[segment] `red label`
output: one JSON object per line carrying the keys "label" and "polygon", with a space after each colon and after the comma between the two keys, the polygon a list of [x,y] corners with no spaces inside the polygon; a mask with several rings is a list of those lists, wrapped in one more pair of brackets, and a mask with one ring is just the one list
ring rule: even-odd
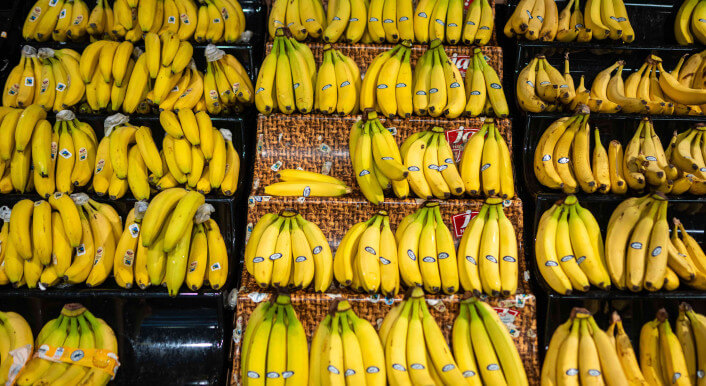
{"label": "red label", "polygon": [[466,127],[460,126],[459,128],[445,131],[445,134],[447,141],[450,145],[454,155],[455,161],[457,164],[461,159],[461,155],[466,143],[472,134],[478,132],[479,128],[473,127]]}
{"label": "red label", "polygon": [[472,57],[468,55],[458,55],[455,51],[449,58],[452,64],[455,64],[459,71],[462,76],[465,77],[466,71],[472,62]]}
{"label": "red label", "polygon": [[476,211],[467,211],[467,212],[459,214],[452,216],[452,222],[454,231],[454,235],[457,239],[461,238],[464,232],[466,227],[472,218],[476,216],[480,212]]}

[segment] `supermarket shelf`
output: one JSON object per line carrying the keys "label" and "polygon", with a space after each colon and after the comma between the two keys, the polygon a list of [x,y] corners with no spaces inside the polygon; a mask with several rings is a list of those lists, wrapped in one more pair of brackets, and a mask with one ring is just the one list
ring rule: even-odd
{"label": "supermarket shelf", "polygon": [[[38,288],[34,289],[29,289],[25,287],[18,288],[6,287],[0,287],[0,298],[13,297],[62,298],[79,301],[79,299],[90,298],[109,298],[166,299],[170,299],[169,295],[165,287],[150,287],[146,290],[142,290],[138,288],[126,289],[117,286],[113,281],[113,277],[111,275],[105,283],[98,287],[90,288],[83,284],[79,285],[71,285],[63,284],[43,290]],[[209,288],[196,291],[192,291],[184,286],[177,296],[171,299],[194,298],[205,299],[218,299],[220,302],[227,292],[225,289],[213,290]]]}
{"label": "supermarket shelf", "polygon": [[[563,43],[558,41],[550,42],[532,42],[523,38],[519,40],[519,44],[533,44],[551,46],[562,46],[584,48],[621,48],[625,47],[636,48],[645,48],[678,47],[674,36],[673,25],[677,11],[684,0],[626,0],[624,3],[632,26],[635,32],[635,40],[631,43],[625,43],[620,40],[616,41],[606,39],[601,41],[595,40],[584,43],[575,42]],[[514,12],[519,0],[508,0],[508,17]],[[561,12],[567,4],[568,0],[556,0],[558,11]],[[503,24],[498,26],[498,31],[502,30]],[[698,49],[698,47],[690,46],[689,49]],[[582,2],[582,8],[586,4]]]}

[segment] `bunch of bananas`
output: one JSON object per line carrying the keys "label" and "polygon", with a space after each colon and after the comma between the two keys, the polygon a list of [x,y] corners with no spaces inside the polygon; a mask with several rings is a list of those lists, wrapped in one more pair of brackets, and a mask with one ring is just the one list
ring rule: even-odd
{"label": "bunch of bananas", "polygon": [[[630,188],[640,191],[649,186],[663,193],[681,194],[689,191],[692,186],[694,194],[699,186],[703,186],[703,182],[699,184],[693,185],[695,179],[703,181],[703,176],[691,178],[685,175],[691,173],[691,169],[685,171],[674,166],[675,161],[684,159],[675,154],[676,148],[676,133],[665,152],[660,140],[655,131],[652,123],[648,118],[644,118],[641,122],[632,138],[626,146],[624,154],[618,149],[616,160],[623,161],[617,165],[622,169],[617,177],[622,177]],[[690,150],[686,150],[687,157],[691,155]],[[700,148],[697,153],[701,155]],[[698,174],[698,170],[693,171]]]}
{"label": "bunch of bananas", "polygon": [[[415,114],[421,116],[428,115],[434,117],[443,116],[450,119],[457,118],[463,113],[466,106],[466,96],[464,82],[456,65],[449,60],[439,39],[435,39],[430,44],[428,49],[418,60],[414,69],[413,82],[406,82],[413,85],[409,90],[413,92],[412,105]],[[496,73],[491,71],[496,75],[494,80],[489,72],[483,74],[490,76],[487,80],[501,91],[503,91]],[[376,104],[380,107],[387,102],[378,94]],[[385,80],[387,70],[384,66],[380,76]],[[365,107],[364,102],[361,95],[361,107]],[[493,92],[491,98],[496,97],[497,93]],[[378,87],[382,83],[378,79]],[[375,66],[373,61],[370,67]]]}
{"label": "bunch of bananas", "polygon": [[591,139],[590,128],[588,124],[589,110],[585,105],[581,105],[576,114],[570,117],[562,117],[551,124],[544,132],[540,138],[534,153],[534,171],[538,181],[543,185],[552,189],[560,189],[569,194],[582,190],[587,193],[599,192],[608,193],[612,188],[614,193],[625,193],[627,186],[624,179],[620,161],[622,154],[620,143],[616,141],[617,147],[611,142],[611,158],[601,142],[598,128],[594,129],[595,144],[592,159],[590,157],[590,145]]}
{"label": "bunch of bananas", "polygon": [[588,310],[580,308],[574,308],[569,319],[564,323],[557,327],[552,336],[541,371],[541,384],[590,384],[597,381],[601,384],[616,385],[641,384],[647,384],[641,374],[629,339],[622,330],[622,325],[618,325],[619,336],[613,336],[615,327],[611,326],[608,332],[601,330]]}
{"label": "bunch of bananas", "polygon": [[170,111],[163,111],[160,115],[160,122],[165,131],[162,146],[163,157],[166,165],[163,176],[155,174],[156,179],[162,177],[157,184],[160,189],[180,185],[185,185],[204,194],[220,188],[221,193],[226,196],[231,196],[237,191],[240,166],[240,156],[234,148],[232,134],[228,129],[215,129],[208,114],[202,110],[195,114],[190,109],[179,110],[176,114]]}
{"label": "bunch of bananas", "polygon": [[15,109],[7,107],[0,107],[0,163],[3,176],[0,180],[0,192],[9,193],[13,191],[24,192],[35,191],[41,196],[47,198],[56,191],[71,193],[75,187],[84,186],[90,181],[95,153],[95,134],[89,124],[77,121],[70,112],[60,113],[54,127],[46,120],[46,112],[38,105],[34,104],[24,109]]}
{"label": "bunch of bananas", "polygon": [[240,111],[243,105],[247,105],[252,103],[254,94],[253,86],[249,76],[244,68],[235,57],[218,49],[213,45],[208,45],[205,50],[205,54],[207,62],[207,68],[206,72],[203,76],[203,93],[206,110],[211,114],[217,114],[222,113],[226,114],[230,111]]}
{"label": "bunch of bananas", "polygon": [[521,0],[506,24],[503,31],[507,37],[523,36],[529,40],[572,42],[573,41],[586,42],[592,39],[601,40],[608,38],[629,43],[635,40],[635,34],[630,22],[623,0],[610,1],[594,0],[587,0],[582,13],[579,0],[571,0],[559,14],[555,0]]}
{"label": "bunch of bananas", "polygon": [[701,247],[693,237],[689,235],[682,224],[677,218],[673,218],[673,227],[670,238],[670,242],[667,244],[668,256],[668,262],[667,279],[671,274],[670,270],[678,277],[669,281],[674,281],[678,284],[667,287],[665,282],[665,289],[669,290],[673,290],[677,288],[680,281],[693,288],[702,290],[706,289],[706,255]]}
{"label": "bunch of bananas", "polygon": [[[129,189],[137,200],[145,200],[150,197],[151,189],[149,182],[150,173],[154,174],[154,179],[160,178],[164,173],[162,158],[152,137],[151,131],[147,126],[136,127],[128,124],[126,119],[114,126],[107,125],[105,135],[101,140],[96,150],[92,188],[99,196],[108,195],[111,200],[122,198]],[[106,121],[110,120],[120,115],[109,117]]]}
{"label": "bunch of bananas", "polygon": [[[535,249],[538,268],[546,283],[555,291],[562,294],[569,294],[573,290],[584,292],[592,285],[605,290],[610,289],[612,273],[616,270],[609,258],[610,232],[606,244],[604,257],[603,240],[598,223],[589,210],[581,206],[575,196],[571,195],[562,200],[557,202],[541,215],[536,236]],[[613,283],[619,288],[625,288],[614,280]],[[630,234],[624,229],[620,229],[626,237]],[[662,279],[659,284],[661,286],[665,280]]]}
{"label": "bunch of bananas", "polygon": [[[679,314],[675,326],[674,332],[681,347],[685,362],[688,374],[682,374],[683,379],[688,377],[692,385],[697,385],[699,377],[706,365],[706,333],[706,316],[695,312],[691,306],[686,303],[682,303],[679,307]],[[665,372],[663,368],[661,370],[663,378]]]}
{"label": "bunch of bananas", "polygon": [[487,0],[473,1],[468,7],[468,11],[464,21],[464,2],[456,0],[444,1],[435,1],[428,0],[417,3],[414,18],[414,33],[417,43],[427,43],[435,39],[441,39],[451,46],[461,41],[465,44],[481,46],[488,44],[493,33],[494,25],[494,17],[492,8]]}
{"label": "bunch of bananas", "polygon": [[[484,46],[488,44],[492,36],[495,25],[493,12],[492,8],[487,0],[473,1],[469,6],[467,14],[463,24],[463,29],[461,37],[461,41],[465,44],[469,45]],[[447,13],[447,24],[446,39],[449,44],[453,44],[450,39],[455,36],[454,32],[455,28],[448,22],[450,19],[451,4],[449,1],[449,7]],[[440,2],[439,7],[444,5]],[[415,14],[415,21],[417,16]]]}
{"label": "bunch of bananas", "polygon": [[345,384],[349,382],[356,385],[380,385],[386,383],[385,352],[376,330],[370,322],[356,315],[348,301],[344,300],[337,302],[332,312],[326,315],[317,328],[312,338],[311,352],[309,360],[310,365],[309,384]]}
{"label": "bunch of bananas", "polygon": [[700,351],[705,347],[704,335],[706,331],[706,319],[703,315],[697,314],[687,305],[683,304],[680,308],[680,315],[673,332],[665,309],[660,309],[657,313],[655,319],[644,324],[641,330],[639,346],[640,350],[640,366],[647,384],[696,385],[698,374],[702,371],[704,358]]}
{"label": "bunch of bananas", "polygon": [[318,173],[295,169],[282,169],[277,174],[278,182],[269,185],[264,188],[265,195],[282,196],[310,197],[336,197],[351,193],[352,189],[344,184],[344,182],[334,177]]}
{"label": "bunch of bananas", "polygon": [[695,127],[678,134],[675,132],[671,140],[667,151],[665,157],[671,168],[675,166],[678,172],[674,175],[667,175],[668,179],[673,179],[671,194],[677,194],[684,193],[687,186],[689,193],[697,195],[702,195],[706,194],[706,147],[706,127],[702,124],[697,124]]}
{"label": "bunch of bananas", "polygon": [[[196,27],[193,31],[193,37],[196,42],[202,43],[206,42],[211,43],[224,43],[231,44],[241,39],[246,27],[246,22],[243,10],[238,0],[208,0],[200,4],[198,10],[194,9],[190,9],[191,5],[191,0],[181,0],[187,6],[188,14],[186,14],[179,9],[181,21],[178,33],[180,40],[185,40],[189,39],[193,26],[187,26],[191,21],[195,21]],[[167,4],[170,0],[165,0],[165,9]],[[179,7],[180,0],[175,0]]]}
{"label": "bunch of bananas", "polygon": [[349,143],[349,152],[354,172],[360,189],[368,201],[376,205],[384,201],[383,191],[391,186],[398,198],[406,198],[409,193],[409,186],[405,179],[409,173],[407,168],[404,164],[397,143],[392,135],[380,122],[375,112],[369,111],[367,115],[363,115],[364,119],[355,122],[350,132]]}
{"label": "bunch of bananas", "polygon": [[179,40],[189,40],[193,38],[196,42],[233,43],[239,39],[245,30],[245,18],[242,8],[237,0],[214,0],[204,1],[197,9],[197,4],[192,0],[116,0],[111,3],[106,0],[97,0],[94,8],[90,11],[84,0],[38,0],[30,10],[23,25],[22,36],[28,40],[46,41],[51,38],[56,41],[81,40],[87,35],[94,39],[125,40],[136,42],[143,38],[143,33],[151,32],[161,34],[167,31],[178,35]]}
{"label": "bunch of bananas", "polygon": [[52,38],[57,41],[66,41],[67,37],[73,40],[79,40],[86,34],[89,21],[94,19],[89,17],[89,10],[84,0],[38,0],[30,9],[22,28],[22,35],[25,40],[36,40],[41,42],[46,41]]}
{"label": "bunch of bananas", "polygon": [[513,225],[505,215],[501,199],[492,197],[487,199],[478,214],[472,218],[466,226],[458,248],[458,269],[461,286],[465,291],[472,292],[478,297],[483,292],[490,296],[511,296],[516,293],[518,282],[518,247]]}
{"label": "bunch of bananas", "polygon": [[606,331],[610,339],[615,341],[615,347],[623,370],[630,384],[647,384],[638,362],[636,355],[630,340],[623,327],[622,320],[616,310],[612,315],[611,323],[609,327]]}
{"label": "bunch of bananas", "polygon": [[472,196],[492,196],[497,195],[504,199],[510,199],[515,196],[514,179],[512,161],[507,143],[496,127],[493,119],[486,119],[480,129],[470,137],[464,148],[460,163],[460,172],[466,192]]}
{"label": "bunch of bananas", "polygon": [[536,113],[540,112],[561,110],[563,105],[568,105],[573,111],[581,103],[588,103],[590,92],[585,89],[583,76],[578,88],[575,88],[573,79],[569,72],[568,54],[565,58],[565,66],[563,75],[547,61],[543,55],[539,55],[531,60],[529,64],[521,70],[516,83],[516,94],[519,105],[523,110]]}
{"label": "bunch of bananas", "polygon": [[[669,225],[667,219],[667,210],[668,202],[662,193],[656,193],[651,195],[629,198],[620,203],[613,212],[609,220],[605,243],[605,261],[613,284],[620,289],[657,291],[663,287],[667,273],[670,269],[667,265],[669,250]],[[677,277],[670,272],[669,276]]]}
{"label": "bunch of bananas", "polygon": [[79,64],[80,54],[70,49],[53,50],[46,48],[41,48],[38,53],[32,46],[23,46],[19,64],[12,69],[5,82],[2,105],[10,107],[26,107],[34,103],[40,105],[47,111],[52,110],[56,112],[79,103],[84,96],[85,86],[80,77]]}
{"label": "bunch of bananas", "polygon": [[[159,193],[150,202],[139,226],[139,244],[132,240],[126,241],[128,247],[138,248],[135,253],[134,276],[139,286],[148,286],[147,277],[153,286],[166,282],[170,296],[175,296],[193,266],[198,270],[190,273],[189,287],[200,286],[206,274],[200,270],[207,268],[207,278],[212,288],[217,289],[222,288],[227,278],[228,270],[228,258],[224,241],[217,223],[208,217],[214,208],[206,203],[204,196],[196,191],[188,191],[182,188],[170,188]],[[134,233],[129,228],[130,234],[126,235],[120,227],[118,239],[122,236],[135,238]],[[122,281],[128,282],[130,277],[128,273],[128,280],[118,279],[118,284]],[[126,222],[128,227],[136,223],[134,219],[132,223]],[[203,232],[207,233],[204,241]],[[208,266],[204,266],[206,259]]]}
{"label": "bunch of bananas", "polygon": [[706,4],[701,4],[700,0],[684,0],[676,15],[674,26],[674,32],[677,43],[681,45],[689,45],[693,44],[697,41],[702,44],[706,44],[706,29],[701,20],[706,19]]}
{"label": "bunch of bananas", "polygon": [[227,251],[223,237],[216,222],[208,217],[211,207],[196,215],[192,229],[180,240],[172,251],[164,253],[156,248],[162,246],[158,240],[152,244],[155,248],[142,246],[141,227],[145,213],[149,207],[146,202],[139,201],[129,213],[125,222],[125,227],[117,241],[113,270],[116,283],[121,287],[128,289],[135,283],[143,290],[151,285],[158,286],[165,282],[170,296],[176,296],[181,286],[185,281],[189,290],[198,291],[203,285],[204,281],[208,281],[211,287],[216,290],[223,286],[227,277],[228,267]]}
{"label": "bunch of bananas", "polygon": [[464,185],[456,165],[454,155],[445,135],[444,129],[439,127],[433,127],[432,130],[418,132],[409,136],[401,146],[401,152],[407,179],[402,181],[403,187],[396,187],[395,192],[401,191],[408,194],[409,186],[418,198],[429,199],[435,197],[441,199],[445,199],[451,196],[462,196],[464,192]]}
{"label": "bunch of bananas", "polygon": [[[592,111],[606,112],[610,113],[619,111],[627,113],[656,114],[678,114],[683,115],[689,113],[690,107],[683,104],[677,103],[664,94],[657,78],[658,63],[662,59],[650,56],[637,72],[632,73],[624,82],[622,78],[622,73],[624,65],[624,61],[617,61],[611,66],[598,73],[591,86],[591,95],[587,102]],[[617,68],[616,73],[611,77],[611,73]]]}
{"label": "bunch of bananas", "polygon": [[477,385],[488,384],[529,385],[528,379],[522,361],[506,326],[502,321],[495,310],[489,304],[474,298],[470,298],[461,302],[458,315],[454,322],[452,332],[452,342],[453,352],[461,372],[468,383]]}
{"label": "bunch of bananas", "polygon": [[[9,311],[5,312],[0,311],[0,352],[0,382],[7,384],[13,384],[15,378],[19,370],[26,362],[33,351],[34,340],[31,328],[25,319],[20,315],[14,312]],[[8,375],[13,374],[13,376]]]}
{"label": "bunch of bananas", "polygon": [[423,287],[428,293],[437,293],[441,292],[449,294],[459,291],[459,275],[453,236],[443,221],[438,202],[427,202],[414,213],[405,216],[398,226],[395,235],[395,240],[397,244],[397,262],[402,280],[407,287]]}
{"label": "bunch of bananas", "polygon": [[405,299],[389,311],[382,323],[379,333],[385,352],[385,370],[389,384],[432,384],[459,385],[467,383],[456,363],[440,328],[428,309],[424,296],[424,291],[419,287],[415,287]]}
{"label": "bunch of bananas", "polygon": [[16,377],[16,385],[106,385],[114,377],[118,367],[118,344],[114,331],[103,319],[96,317],[79,303],[70,303],[63,307],[59,316],[46,323],[42,328],[36,338],[36,346],[40,348]]}
{"label": "bunch of bananas", "polygon": [[[410,60],[411,50],[411,42],[406,40],[387,51],[376,56],[367,68],[361,85],[360,96],[360,110],[377,110],[387,117],[393,117],[397,115],[408,119],[414,111],[413,100],[413,74]],[[443,69],[440,65],[442,78],[443,82]],[[447,101],[443,100],[444,106]],[[440,45],[437,40],[436,45]],[[446,89],[444,85],[444,94]]]}
{"label": "bunch of bananas", "polygon": [[[290,4],[290,0],[275,0],[272,4],[268,19],[267,27],[270,38],[274,39],[276,35],[276,31],[281,28],[287,28],[293,37],[298,41],[302,41],[309,37],[316,39],[320,38],[324,30],[327,26],[327,19],[322,2],[319,0],[301,0]],[[349,2],[346,2],[347,10],[344,16],[346,20],[340,19],[341,29],[341,33],[345,29],[349,22],[350,12],[362,12],[362,18],[349,23],[364,24],[367,5],[362,9],[351,9]],[[354,43],[358,41],[362,36],[362,30],[357,39]],[[357,7],[365,4],[356,4]],[[363,32],[366,27],[363,25]]]}
{"label": "bunch of bananas", "polygon": [[465,92],[467,103],[465,107],[465,114],[474,117],[481,115],[489,116],[506,117],[509,115],[509,108],[497,74],[493,68],[488,65],[485,57],[479,48],[475,48],[473,58],[473,65],[466,69]]}
{"label": "bunch of bananas", "polygon": [[324,292],[330,287],[333,276],[333,263],[331,250],[325,235],[316,224],[308,221],[299,214],[292,210],[283,210],[279,215],[272,213],[264,215],[258,222],[250,235],[246,248],[244,258],[247,270],[255,279],[258,285],[263,288],[275,287],[280,288],[306,288],[313,283],[314,290],[318,292]]}
{"label": "bunch of bananas", "polygon": [[398,256],[397,241],[391,228],[387,211],[379,211],[368,220],[354,225],[347,231],[340,243],[333,261],[333,270],[335,278],[343,286],[348,286],[361,292],[374,293],[381,292],[384,296],[392,297],[399,292],[400,275],[397,260]]}
{"label": "bunch of bananas", "polygon": [[[299,42],[295,38],[282,36],[284,30],[279,28],[271,50],[264,60],[256,82],[255,103],[259,112],[268,115],[276,110],[289,115],[294,112],[309,113],[315,109],[327,114],[335,113],[350,114],[355,110],[360,80],[359,70],[353,60],[327,46],[322,64],[318,74],[313,54],[307,45]],[[340,79],[341,83],[336,83]]]}
{"label": "bunch of bananas", "polygon": [[35,288],[39,285],[46,287],[57,285],[62,279],[70,284],[85,283],[92,288],[103,283],[111,272],[116,241],[120,235],[122,224],[120,217],[114,209],[108,205],[95,202],[83,194],[69,195],[57,192],[45,200],[33,201],[26,199],[16,202],[9,216],[5,217],[0,236],[4,245],[0,267],[0,284],[12,283],[15,287],[25,284],[30,288]]}
{"label": "bunch of bananas", "polygon": [[250,315],[242,340],[240,362],[241,378],[244,383],[252,380],[261,381],[267,380],[286,380],[295,384],[306,384],[309,377],[309,356],[307,352],[307,338],[306,333],[293,308],[289,295],[278,295],[275,301],[270,300],[260,303]]}

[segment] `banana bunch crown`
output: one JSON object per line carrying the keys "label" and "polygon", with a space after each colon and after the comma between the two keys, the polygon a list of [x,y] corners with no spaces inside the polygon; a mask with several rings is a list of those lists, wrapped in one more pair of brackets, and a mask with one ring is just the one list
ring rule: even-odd
{"label": "banana bunch crown", "polygon": [[277,214],[268,214],[262,217],[254,227],[247,244],[245,254],[246,269],[252,275],[259,286],[263,288],[275,287],[280,288],[308,288],[312,283],[315,291],[320,292],[327,290],[331,283],[333,276],[332,261],[332,254],[326,237],[317,225],[304,219],[300,214],[292,210],[285,210]]}
{"label": "banana bunch crown", "polygon": [[306,384],[309,377],[309,356],[307,352],[307,337],[292,305],[289,295],[278,295],[275,300],[271,299],[260,303],[251,314],[246,327],[241,344],[240,370],[242,379],[257,380],[284,378],[299,384]]}

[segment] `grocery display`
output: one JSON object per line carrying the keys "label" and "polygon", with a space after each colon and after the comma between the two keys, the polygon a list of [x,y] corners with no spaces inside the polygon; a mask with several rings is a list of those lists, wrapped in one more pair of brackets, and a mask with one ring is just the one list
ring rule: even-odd
{"label": "grocery display", "polygon": [[3,86],[0,128],[0,381],[9,385],[90,384],[324,384],[547,385],[570,384],[649,385],[701,383],[706,309],[706,242],[703,217],[706,199],[706,157],[703,2],[695,0],[467,0],[95,0],[9,0],[0,5],[0,82]]}

